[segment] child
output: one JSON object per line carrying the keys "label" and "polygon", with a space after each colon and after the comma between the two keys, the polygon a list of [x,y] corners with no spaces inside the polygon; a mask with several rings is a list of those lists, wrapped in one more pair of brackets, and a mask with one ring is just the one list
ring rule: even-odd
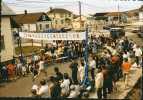
{"label": "child", "polygon": [[26,67],[24,66],[22,66],[22,75],[25,76],[26,74]]}

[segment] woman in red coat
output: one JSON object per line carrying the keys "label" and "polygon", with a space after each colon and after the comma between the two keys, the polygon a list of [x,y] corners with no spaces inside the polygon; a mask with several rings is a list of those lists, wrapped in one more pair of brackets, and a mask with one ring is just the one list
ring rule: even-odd
{"label": "woman in red coat", "polygon": [[13,79],[14,79],[15,71],[15,65],[13,64],[8,64],[7,67],[8,75],[10,80]]}

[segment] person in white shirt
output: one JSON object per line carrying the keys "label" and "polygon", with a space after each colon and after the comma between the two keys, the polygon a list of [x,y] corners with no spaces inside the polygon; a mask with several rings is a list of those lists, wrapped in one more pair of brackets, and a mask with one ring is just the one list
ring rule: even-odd
{"label": "person in white shirt", "polygon": [[70,81],[68,77],[68,74],[66,73],[64,73],[64,79],[60,86],[62,88],[61,92],[61,96],[65,97],[69,95],[70,89]]}
{"label": "person in white shirt", "polygon": [[71,85],[70,88],[70,93],[68,97],[69,98],[77,98],[80,94],[80,86],[76,84],[75,85]]}
{"label": "person in white shirt", "polygon": [[23,64],[22,69],[22,75],[25,76],[26,74],[26,68]]}
{"label": "person in white shirt", "polygon": [[91,57],[91,59],[89,63],[89,65],[91,69],[91,74],[92,80],[95,80],[95,72],[96,64],[95,57]]}
{"label": "person in white shirt", "polygon": [[19,76],[23,75],[22,74],[22,64],[19,60],[16,67],[16,74]]}
{"label": "person in white shirt", "polygon": [[122,56],[123,56],[123,59],[128,59],[128,61],[130,57],[130,53],[126,51],[125,50]]}
{"label": "person in white shirt", "polygon": [[80,78],[80,82],[82,82],[84,78],[84,61],[82,60],[81,59],[78,70]]}
{"label": "person in white shirt", "polygon": [[32,88],[30,89],[35,89],[36,91],[37,93],[39,88],[38,85],[34,84],[33,84]]}
{"label": "person in white shirt", "polygon": [[45,68],[44,65],[45,61],[44,63],[44,58],[41,58],[39,62],[39,71],[38,75],[40,75],[41,72],[44,72],[45,74],[46,77],[47,75],[47,73]]}
{"label": "person in white shirt", "polygon": [[98,99],[102,99],[102,93],[103,83],[104,79],[102,70],[100,69],[99,69],[97,74],[95,78],[95,85],[97,93]]}
{"label": "person in white shirt", "polygon": [[138,46],[135,48],[134,49],[136,59],[137,65],[140,66],[140,63],[142,55],[142,51],[140,47]]}
{"label": "person in white shirt", "polygon": [[39,60],[39,56],[38,55],[34,55],[34,60],[35,62]]}
{"label": "person in white shirt", "polygon": [[46,83],[46,79],[45,81],[44,79],[40,81],[40,83],[41,87],[39,89],[37,93],[38,96],[45,97],[49,97],[49,88],[47,84]]}

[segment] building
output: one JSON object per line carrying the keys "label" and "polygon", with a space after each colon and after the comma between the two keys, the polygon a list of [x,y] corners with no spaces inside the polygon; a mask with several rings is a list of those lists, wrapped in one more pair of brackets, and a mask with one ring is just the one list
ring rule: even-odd
{"label": "building", "polygon": [[18,14],[12,18],[17,22],[15,23],[18,23],[20,25],[21,29],[21,31],[36,32],[41,32],[46,30],[51,29],[51,20],[46,13],[41,12],[33,13],[27,13],[26,9],[24,14]]}
{"label": "building", "polygon": [[77,31],[80,30],[85,30],[86,26],[87,18],[85,16],[81,16],[81,18],[80,20],[80,16],[78,16],[73,20],[72,24],[73,28],[73,30]]}
{"label": "building", "polygon": [[57,30],[61,30],[60,29],[65,27],[70,28],[72,28],[73,15],[74,17],[73,13],[65,9],[59,8],[50,8],[50,11],[47,12],[48,16],[51,18],[52,22],[52,28]]}
{"label": "building", "polygon": [[142,5],[139,10],[139,21],[143,21],[143,5]]}
{"label": "building", "polygon": [[0,53],[1,51],[0,55],[0,59],[2,63],[9,61],[11,61],[13,58],[15,50],[14,47],[13,37],[11,29],[11,16],[14,16],[15,14],[6,4],[2,2],[1,7],[2,5],[1,18],[1,28],[0,43]]}
{"label": "building", "polygon": [[96,13],[90,16],[92,16],[92,19],[96,20],[95,21],[95,29],[98,30],[102,30],[104,26],[106,26],[108,21],[108,17],[104,15],[109,14],[106,12],[101,13],[103,12],[99,13]]}
{"label": "building", "polygon": [[108,24],[115,24],[116,25],[120,23],[121,22],[123,22],[122,19],[124,17],[124,13],[122,12],[110,12],[108,13],[104,16],[108,17]]}

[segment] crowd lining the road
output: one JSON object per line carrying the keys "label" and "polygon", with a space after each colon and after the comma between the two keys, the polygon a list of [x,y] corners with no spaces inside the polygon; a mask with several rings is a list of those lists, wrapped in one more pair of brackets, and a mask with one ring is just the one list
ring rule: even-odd
{"label": "crowd lining the road", "polygon": [[[84,54],[85,48],[85,41],[61,41],[55,42],[52,46],[46,45],[46,47],[42,50],[40,54],[33,53],[29,60],[23,59],[23,57],[19,56],[19,60],[15,60],[11,63],[7,65],[3,65],[2,69],[1,70],[1,74],[3,81],[14,79],[17,77],[25,76],[29,73],[33,73],[33,83],[37,77],[38,77],[40,73],[44,73],[45,74],[45,78],[40,81],[40,86],[37,86],[35,83],[32,87],[31,92],[31,96],[36,97],[42,96],[43,97],[62,98],[60,97],[72,98],[83,97],[81,96],[88,97],[88,92],[96,90],[97,96],[99,99],[103,98],[107,98],[107,94],[113,93],[113,89],[119,87],[116,87],[116,83],[119,79],[123,78],[125,83],[125,89],[128,85],[128,76],[130,72],[130,68],[133,67],[143,67],[143,47],[138,46],[133,40],[129,39],[126,37],[124,37],[114,40],[108,37],[105,37],[102,35],[98,37],[97,36],[93,36],[89,37],[88,49],[89,53],[89,61],[88,59],[89,73],[91,74],[90,79],[90,85],[85,87],[82,84],[85,74],[85,69],[84,71],[85,63],[84,59],[85,53]],[[71,63],[72,64],[68,67],[71,69],[71,74],[70,76],[67,72],[63,73],[60,72],[60,68],[56,67],[54,68],[55,74],[47,78],[47,74],[46,69],[49,64],[49,59],[51,59],[52,64],[56,62],[54,61],[58,58],[57,53],[59,53],[61,58],[62,57],[68,57],[65,59],[60,59],[58,62],[62,63],[66,61],[70,61]],[[52,56],[47,56],[45,53],[50,51],[51,55]],[[78,77],[78,73],[79,75],[79,80]]]}

